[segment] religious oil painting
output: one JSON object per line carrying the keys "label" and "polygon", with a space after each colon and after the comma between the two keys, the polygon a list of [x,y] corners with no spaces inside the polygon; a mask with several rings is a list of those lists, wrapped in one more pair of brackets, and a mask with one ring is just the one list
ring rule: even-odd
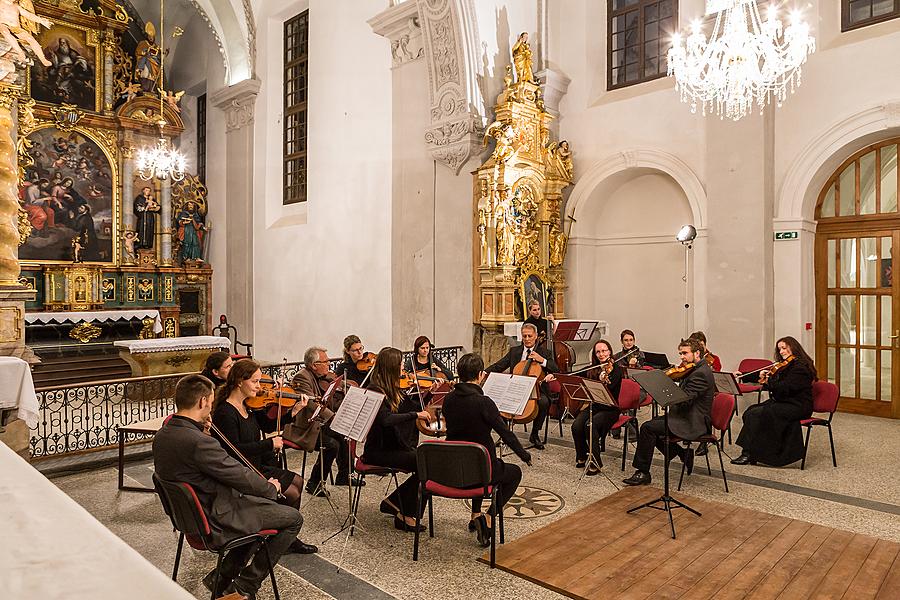
{"label": "religious oil painting", "polygon": [[32,228],[30,235],[19,249],[19,259],[25,261],[73,261],[75,245],[80,246],[80,259],[86,262],[114,263],[114,248],[113,235],[116,230],[116,207],[112,166],[99,145],[76,130],[61,131],[53,126],[33,131],[27,138],[32,142],[29,153],[34,163],[25,170],[25,179],[20,186],[19,197]]}
{"label": "religious oil painting", "polygon": [[547,288],[545,282],[538,273],[531,273],[524,277],[520,292],[524,310],[523,313],[527,316],[528,308],[533,302],[538,302],[541,308],[542,315],[547,315]]}
{"label": "religious oil painting", "polygon": [[82,109],[92,111],[99,110],[98,101],[99,76],[97,68],[97,43],[88,43],[88,31],[63,24],[55,23],[51,29],[43,29],[36,37],[46,57],[51,64],[46,67],[37,61],[30,68],[30,94],[36,101],[54,104],[66,103],[75,105]]}

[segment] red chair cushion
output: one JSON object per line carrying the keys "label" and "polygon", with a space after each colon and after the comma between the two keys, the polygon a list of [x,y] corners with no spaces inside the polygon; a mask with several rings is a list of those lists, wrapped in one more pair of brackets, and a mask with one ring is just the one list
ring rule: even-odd
{"label": "red chair cushion", "polygon": [[738,386],[741,393],[751,393],[756,392],[762,389],[763,386],[750,384],[738,383]]}
{"label": "red chair cushion", "polygon": [[631,421],[636,421],[636,418],[626,414],[621,414],[611,428],[612,429],[618,429],[626,424]]}
{"label": "red chair cushion", "polygon": [[286,439],[282,438],[283,446],[286,448],[290,449],[301,450],[299,446],[292,442]]}
{"label": "red chair cushion", "polygon": [[[450,498],[464,499],[482,497],[486,496],[484,486],[472,489],[467,489],[448,487],[432,481],[425,481],[425,487],[426,491],[439,496]],[[487,494],[492,494],[492,486],[487,486]]]}
{"label": "red chair cushion", "polygon": [[822,425],[827,425],[828,423],[827,419],[813,418],[803,419],[800,422],[801,426]]}
{"label": "red chair cushion", "polygon": [[272,529],[263,529],[265,530],[261,530],[257,533],[260,535],[267,536],[276,535],[278,532],[278,530]]}
{"label": "red chair cushion", "polygon": [[208,548],[200,537],[192,534],[186,534],[185,538],[193,549],[205,551],[209,549]]}

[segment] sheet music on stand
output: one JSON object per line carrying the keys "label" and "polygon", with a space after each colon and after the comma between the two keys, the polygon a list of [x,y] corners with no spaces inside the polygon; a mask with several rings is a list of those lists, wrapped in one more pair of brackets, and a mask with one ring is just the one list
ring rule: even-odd
{"label": "sheet music on stand", "polygon": [[610,406],[617,406],[616,402],[610,394],[606,386],[600,382],[575,375],[559,374],[555,374],[556,379],[567,393],[571,399],[581,402],[586,404],[590,402]]}
{"label": "sheet music on stand", "polygon": [[589,341],[600,321],[586,321],[573,319],[571,320],[564,320],[556,321],[556,328],[554,332],[554,340],[559,341]]}
{"label": "sheet music on stand", "polygon": [[717,391],[737,396],[742,394],[739,387],[737,380],[732,372],[722,372],[714,371],[713,374],[716,385]]}
{"label": "sheet music on stand", "polygon": [[333,431],[357,442],[364,442],[383,401],[384,394],[370,390],[365,390],[355,386],[349,388],[330,425]]}
{"label": "sheet music on stand", "polygon": [[516,415],[521,415],[536,383],[536,377],[503,374],[499,373],[490,373],[482,386],[483,393],[494,401],[500,412]]}
{"label": "sheet music on stand", "polygon": [[617,407],[617,404],[615,400],[611,395],[607,387],[601,382],[589,379],[584,379],[582,383],[592,397],[595,403],[613,407]]}

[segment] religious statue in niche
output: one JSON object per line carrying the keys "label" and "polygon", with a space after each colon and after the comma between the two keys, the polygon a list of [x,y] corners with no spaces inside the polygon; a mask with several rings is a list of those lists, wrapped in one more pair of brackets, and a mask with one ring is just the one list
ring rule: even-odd
{"label": "religious statue in niche", "polygon": [[133,208],[136,219],[136,247],[142,249],[152,249],[154,245],[156,229],[156,215],[160,212],[161,207],[154,197],[152,188],[148,186],[144,186],[141,191],[141,194],[135,198]]}
{"label": "religious statue in niche", "polygon": [[104,301],[114,301],[115,297],[116,287],[114,278],[104,278],[101,285],[102,297]]}
{"label": "religious statue in niche", "polygon": [[179,244],[179,253],[183,263],[190,261],[202,261],[203,238],[206,230],[204,218],[193,201],[187,201],[177,215],[176,220],[178,226],[177,237]]}
{"label": "religious statue in niche", "polygon": [[140,239],[135,231],[126,230],[123,235],[124,257],[128,262],[133,262],[137,261],[136,246]]}
{"label": "religious statue in niche", "polygon": [[25,44],[44,66],[50,66],[50,62],[44,55],[43,49],[33,35],[39,33],[41,24],[48,29],[51,25],[50,21],[35,14],[32,0],[0,0],[0,36],[10,47],[0,59],[0,80],[7,83],[15,83],[17,77],[14,64],[10,58],[11,54],[14,61],[23,64],[28,63],[29,59],[21,44]]}
{"label": "religious statue in niche", "polygon": [[141,89],[145,94],[154,92],[158,84],[160,69],[160,47],[156,42],[156,34],[155,27],[151,22],[147,22],[144,31],[147,38],[138,43],[135,54],[136,60],[134,77],[140,83]]}
{"label": "religious statue in niche", "polygon": [[572,154],[569,148],[569,144],[567,140],[563,140],[556,144],[550,144],[548,147],[548,153],[551,165],[557,170],[560,175],[569,180],[573,179],[573,167]]}
{"label": "religious statue in niche", "polygon": [[137,286],[138,290],[138,301],[149,301],[153,300],[153,282],[148,278],[141,278]]}
{"label": "religious statue in niche", "polygon": [[532,67],[532,52],[528,44],[528,32],[522,32],[519,36],[515,44],[512,49],[513,62],[515,67],[517,82],[527,81],[534,83],[534,77]]}

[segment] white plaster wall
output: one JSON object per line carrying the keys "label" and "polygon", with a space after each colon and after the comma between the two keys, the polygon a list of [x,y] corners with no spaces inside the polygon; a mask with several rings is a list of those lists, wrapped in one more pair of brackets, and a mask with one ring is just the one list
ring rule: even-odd
{"label": "white plaster wall", "polygon": [[[254,267],[256,293],[254,298],[255,354],[264,360],[298,359],[306,347],[315,344],[327,346],[331,356],[339,356],[341,340],[349,333],[359,334],[368,348],[376,350],[391,340],[391,93],[389,42],[373,33],[365,21],[383,8],[383,0],[328,1],[324,0],[262,3],[258,20],[258,65],[262,86],[256,106],[254,177],[259,192],[255,198]],[[309,130],[309,201],[301,206],[282,207],[282,23],[308,7],[310,11]]]}
{"label": "white plaster wall", "polygon": [[[210,229],[207,233],[208,260],[213,269],[212,286],[212,327],[218,326],[218,316],[226,312],[226,281],[227,275],[226,244],[227,226],[225,197],[226,161],[225,157],[226,151],[225,137],[226,132],[224,113],[208,104],[207,109],[207,177],[208,203],[207,224]],[[210,60],[214,57],[218,57],[218,49],[214,46],[207,48],[209,76],[207,81],[209,95],[222,88],[226,70],[221,60]]]}

